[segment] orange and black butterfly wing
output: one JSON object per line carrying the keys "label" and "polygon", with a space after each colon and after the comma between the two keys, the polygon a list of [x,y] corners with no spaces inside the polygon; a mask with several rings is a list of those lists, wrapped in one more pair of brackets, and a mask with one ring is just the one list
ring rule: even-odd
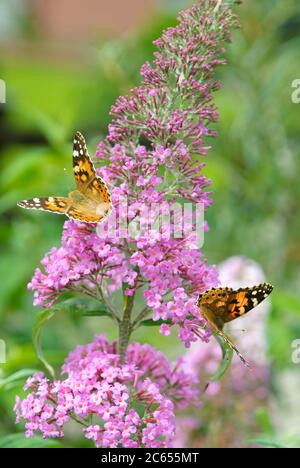
{"label": "orange and black butterfly wing", "polygon": [[104,218],[105,217],[100,214],[95,213],[91,213],[83,208],[78,208],[75,206],[70,205],[72,206],[68,209],[68,211],[67,215],[75,220],[87,223],[97,223],[101,222]]}
{"label": "orange and black butterfly wing", "polygon": [[33,209],[51,212],[59,214],[66,214],[69,206],[69,202],[68,198],[62,197],[45,197],[43,198],[36,198],[28,200],[24,200],[18,203],[18,207],[19,206],[26,209]]}
{"label": "orange and black butterfly wing", "polygon": [[230,322],[249,312],[269,296],[273,289],[271,285],[267,283],[263,283],[259,285],[249,288],[242,288],[230,294],[228,302],[227,310],[223,317],[224,323]]}
{"label": "orange and black butterfly wing", "polygon": [[98,201],[101,203],[105,203],[110,204],[111,202],[111,198],[110,193],[106,184],[103,180],[102,178],[97,176],[93,180],[88,187],[87,192],[88,193],[86,193],[88,197]]}
{"label": "orange and black butterfly wing", "polygon": [[249,288],[241,288],[237,290],[234,290],[230,288],[218,288],[212,289],[199,296],[198,301],[198,307],[204,306],[208,307],[212,314],[221,322],[226,323],[234,320],[247,313],[268,297],[268,295],[272,292],[273,288],[270,284],[265,283]]}
{"label": "orange and black butterfly wing", "polygon": [[18,203],[18,207],[19,206],[26,209],[33,209],[45,211],[60,214],[64,214],[69,217],[82,222],[93,223],[97,223],[103,220],[103,216],[99,215],[96,213],[91,213],[83,207],[79,208],[72,204],[72,200],[67,198],[57,197],[49,197],[47,198],[37,198],[29,200],[24,200]]}
{"label": "orange and black butterfly wing", "polygon": [[77,190],[84,194],[87,198],[91,199],[97,203],[106,203],[110,204],[111,200],[109,191],[105,183],[101,177],[97,176],[94,166],[89,156],[84,137],[80,132],[76,132],[74,139],[73,154],[73,169]]}
{"label": "orange and black butterfly wing", "polygon": [[73,171],[77,189],[81,192],[85,193],[86,188],[94,179],[96,175],[95,173],[95,169],[92,162],[89,157],[84,137],[82,135],[80,132],[76,132],[74,139],[73,150]]}

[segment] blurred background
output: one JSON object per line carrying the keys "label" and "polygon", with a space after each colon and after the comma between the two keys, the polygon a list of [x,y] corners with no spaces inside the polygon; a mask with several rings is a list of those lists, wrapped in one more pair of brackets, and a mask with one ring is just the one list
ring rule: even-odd
{"label": "blurred background", "polygon": [[[32,305],[32,296],[25,287],[48,248],[59,244],[64,219],[58,216],[22,210],[16,207],[17,200],[46,195],[63,195],[73,188],[71,165],[71,144],[74,131],[79,130],[85,134],[91,154],[105,134],[109,120],[109,109],[117,97],[139,83],[139,69],[143,62],[152,58],[153,49],[152,42],[165,27],[175,24],[178,10],[191,4],[184,0],[109,0],[50,0],[0,0],[0,79],[6,83],[6,103],[0,103],[0,278],[0,339],[5,340],[7,349],[7,363],[0,366],[0,378],[5,378],[25,368],[41,368],[32,346],[32,328],[37,311]],[[240,445],[248,446],[255,436],[265,446],[300,446],[300,404],[297,398],[300,382],[300,365],[292,362],[292,342],[300,337],[300,238],[300,136],[299,127],[300,105],[292,102],[292,82],[300,76],[299,52],[300,48],[300,5],[298,0],[245,0],[239,8],[242,29],[236,32],[227,54],[229,65],[217,71],[224,88],[215,96],[221,117],[218,127],[219,138],[214,141],[205,172],[212,180],[213,204],[207,214],[210,230],[207,234],[203,251],[211,264],[217,264],[236,254],[255,261],[275,288],[263,338],[266,342],[272,382],[269,404],[250,411],[258,415],[254,424],[247,425]],[[98,325],[94,318],[82,320],[64,315],[53,320],[44,335],[43,343],[48,359],[58,367],[66,355],[76,344],[90,342]],[[17,438],[19,446],[28,444],[17,432],[23,428],[15,425],[13,410],[15,395],[21,393],[23,375],[19,380],[0,382],[0,436],[9,443]],[[184,351],[174,338],[171,352],[170,339],[144,329],[135,334],[136,339],[155,345],[173,358]],[[210,413],[196,439],[198,446],[213,446],[216,442],[209,437],[213,428],[209,427]],[[71,428],[64,446],[82,445],[77,432]],[[223,415],[219,396],[218,412],[210,415],[225,428],[228,409]],[[105,330],[109,337],[116,337],[103,318],[98,332]],[[38,441],[41,446],[57,443]],[[228,446],[234,442],[220,439]]]}

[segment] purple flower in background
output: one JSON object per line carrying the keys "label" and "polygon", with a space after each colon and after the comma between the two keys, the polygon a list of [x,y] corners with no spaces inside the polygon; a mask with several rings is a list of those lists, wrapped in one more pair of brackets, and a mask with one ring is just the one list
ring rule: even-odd
{"label": "purple flower in background", "polygon": [[[209,384],[205,392],[201,396],[203,406],[200,418],[195,417],[194,412],[189,410],[183,415],[179,415],[176,419],[176,436],[173,443],[175,447],[211,447],[213,432],[213,440],[216,447],[240,448],[248,445],[249,434],[258,432],[260,427],[256,417],[257,408],[271,408],[271,377],[269,367],[259,362],[251,361],[251,372],[244,366],[240,365],[239,359],[235,357],[231,366],[226,375],[219,381],[214,381]],[[195,343],[185,356],[185,370],[198,378],[202,389],[206,387],[211,377],[219,368],[221,356],[221,350],[216,341],[207,344],[201,343]],[[257,342],[248,345],[248,354],[255,353]],[[260,323],[259,330],[264,325]]]}

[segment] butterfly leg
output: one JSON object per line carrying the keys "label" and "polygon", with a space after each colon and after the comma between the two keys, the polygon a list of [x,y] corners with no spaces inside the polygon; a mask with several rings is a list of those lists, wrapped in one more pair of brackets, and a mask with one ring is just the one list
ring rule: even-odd
{"label": "butterfly leg", "polygon": [[238,356],[245,366],[249,368],[251,367],[244,357],[242,355],[238,349],[230,339],[223,331],[217,330],[216,329],[217,334],[222,337],[222,338],[225,342]]}
{"label": "butterfly leg", "polygon": [[240,359],[246,367],[250,368],[250,365],[242,355],[238,349],[231,340],[223,331],[224,323],[220,318],[212,316],[210,313],[208,316],[209,309],[204,310],[204,315],[208,321],[211,328],[216,334],[220,336],[229,347],[238,355]]}

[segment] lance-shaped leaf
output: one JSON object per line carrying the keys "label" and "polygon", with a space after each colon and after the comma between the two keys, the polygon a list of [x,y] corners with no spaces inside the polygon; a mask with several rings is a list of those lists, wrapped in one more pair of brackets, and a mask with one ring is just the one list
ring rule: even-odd
{"label": "lance-shaped leaf", "polygon": [[15,385],[17,385],[21,382],[26,378],[32,375],[37,372],[39,371],[35,369],[23,369],[2,379],[0,379],[0,389],[5,387],[9,387],[10,388]]}
{"label": "lance-shaped leaf", "polygon": [[57,314],[61,313],[74,314],[82,316],[98,317],[103,316],[112,317],[106,308],[105,304],[83,298],[72,298],[57,304],[53,308],[41,311],[37,316],[33,330],[33,341],[36,353],[40,361],[41,361],[52,378],[56,376],[53,368],[47,361],[42,350],[41,339],[42,330],[47,323]]}

